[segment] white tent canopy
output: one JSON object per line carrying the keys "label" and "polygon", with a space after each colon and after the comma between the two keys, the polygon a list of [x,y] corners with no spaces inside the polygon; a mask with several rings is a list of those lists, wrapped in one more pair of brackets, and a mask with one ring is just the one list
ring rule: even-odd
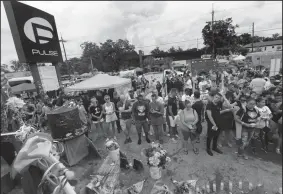
{"label": "white tent canopy", "polygon": [[235,61],[238,61],[243,60],[247,57],[240,55],[232,59]]}
{"label": "white tent canopy", "polygon": [[122,78],[121,78],[117,76],[111,76],[107,74],[98,74],[88,79],[76,84],[66,88],[65,89],[66,92],[80,91],[95,90],[102,89],[117,88],[122,86],[126,86],[132,83],[130,79]]}

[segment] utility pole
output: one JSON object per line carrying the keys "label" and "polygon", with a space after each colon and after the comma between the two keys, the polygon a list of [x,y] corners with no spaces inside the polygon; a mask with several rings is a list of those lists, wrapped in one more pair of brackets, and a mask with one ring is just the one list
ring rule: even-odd
{"label": "utility pole", "polygon": [[214,38],[214,30],[213,26],[214,20],[214,11],[213,2],[212,5],[212,20],[211,24],[212,36],[212,57],[214,58],[215,49]]}
{"label": "utility pole", "polygon": [[198,50],[198,37],[197,39],[197,52]]}
{"label": "utility pole", "polygon": [[254,23],[253,21],[252,28],[252,53],[254,49]]}
{"label": "utility pole", "polygon": [[64,43],[64,42],[68,42],[64,40],[63,41],[62,35],[61,33],[61,39],[58,41],[62,43],[64,53],[65,57],[65,61],[68,66],[68,71],[70,77],[71,75],[70,66],[68,65],[68,61],[65,48]]}
{"label": "utility pole", "polygon": [[92,57],[90,57],[91,70],[92,74],[93,72],[93,66]]}

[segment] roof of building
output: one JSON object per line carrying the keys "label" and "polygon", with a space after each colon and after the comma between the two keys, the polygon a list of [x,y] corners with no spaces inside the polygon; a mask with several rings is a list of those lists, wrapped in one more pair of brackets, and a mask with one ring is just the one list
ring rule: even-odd
{"label": "roof of building", "polygon": [[[254,43],[253,46],[256,47],[272,46],[275,45],[282,45],[282,40],[276,40],[274,41],[259,42]],[[252,44],[248,44],[243,47],[248,48],[252,47]]]}

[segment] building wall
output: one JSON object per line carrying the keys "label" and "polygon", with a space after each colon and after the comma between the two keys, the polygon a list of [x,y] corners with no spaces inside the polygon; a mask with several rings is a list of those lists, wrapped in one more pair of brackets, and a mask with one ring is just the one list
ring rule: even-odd
{"label": "building wall", "polygon": [[282,51],[278,51],[274,52],[264,52],[248,53],[246,57],[247,57],[246,60],[249,60],[253,66],[256,66],[261,65],[267,68],[270,68],[271,63],[271,59],[275,59],[277,58],[282,60]]}
{"label": "building wall", "polygon": [[[273,46],[258,47],[256,47],[254,48],[254,52],[269,52],[278,51],[282,51],[282,45],[275,45]],[[252,48],[249,48],[249,51],[252,52]]]}

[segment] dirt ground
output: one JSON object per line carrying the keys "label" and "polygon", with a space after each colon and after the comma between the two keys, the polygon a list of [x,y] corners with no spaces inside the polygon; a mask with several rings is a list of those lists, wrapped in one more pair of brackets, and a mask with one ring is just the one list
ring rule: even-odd
{"label": "dirt ground", "polygon": [[[224,155],[216,154],[212,157],[207,154],[205,150],[205,138],[203,135],[201,141],[198,145],[200,151],[199,155],[195,155],[192,150],[188,155],[184,155],[181,149],[182,145],[181,140],[174,144],[170,142],[168,137],[164,136],[165,143],[163,145],[170,155],[172,160],[166,169],[162,171],[162,180],[173,192],[174,186],[171,181],[171,179],[179,181],[186,180],[197,179],[197,186],[201,188],[209,183],[212,190],[212,183],[216,183],[218,190],[221,181],[224,181],[224,190],[228,190],[228,181],[232,181],[233,185],[233,193],[239,193],[238,184],[240,180],[243,182],[243,191],[247,191],[249,182],[255,186],[261,183],[265,192],[269,194],[278,192],[279,188],[282,187],[282,155],[277,155],[274,153],[268,153],[269,156],[259,151],[258,155],[255,157],[251,157],[243,164],[241,164],[237,161],[235,144],[233,148],[222,147]],[[155,181],[149,177],[149,170],[141,154],[141,150],[148,147],[150,145],[142,138],[142,145],[137,145],[137,135],[133,126],[132,131],[132,144],[123,144],[125,138],[123,133],[117,135],[117,138],[123,152],[126,153],[129,162],[132,163],[134,158],[143,161],[144,167],[145,167],[143,172],[139,173],[132,169],[120,172],[120,188],[126,188],[139,181],[146,180],[141,194],[150,194],[150,192],[153,187]],[[95,173],[102,163],[104,159],[100,160],[88,157],[75,166],[69,168],[76,173],[78,181],[75,185],[76,191],[79,194],[82,188],[83,188],[88,184],[91,179],[91,175],[95,174]],[[104,138],[96,137],[95,144],[103,158],[105,158],[107,153],[104,147],[105,140]],[[22,194],[21,188],[17,188],[8,194]],[[153,136],[150,137],[153,141]]]}

